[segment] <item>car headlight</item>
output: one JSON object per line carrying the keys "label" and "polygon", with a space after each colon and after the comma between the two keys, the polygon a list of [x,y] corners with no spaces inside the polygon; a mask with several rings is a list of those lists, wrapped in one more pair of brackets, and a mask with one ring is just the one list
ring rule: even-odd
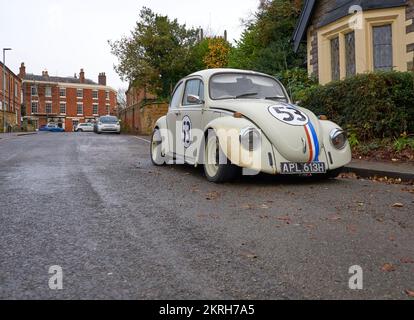
{"label": "car headlight", "polygon": [[346,145],[347,141],[347,137],[346,132],[340,129],[335,129],[331,131],[330,138],[332,144],[335,148],[339,150],[343,149]]}
{"label": "car headlight", "polygon": [[261,132],[258,130],[254,128],[249,127],[242,130],[241,129],[240,138],[240,142],[243,148],[248,151],[254,151],[261,147]]}

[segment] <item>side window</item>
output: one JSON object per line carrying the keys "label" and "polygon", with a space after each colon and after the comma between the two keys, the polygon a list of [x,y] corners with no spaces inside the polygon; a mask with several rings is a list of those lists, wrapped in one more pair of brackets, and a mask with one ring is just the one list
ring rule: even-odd
{"label": "side window", "polygon": [[190,95],[197,96],[202,100],[204,100],[204,86],[202,81],[197,79],[193,79],[195,80],[190,80],[186,82],[185,94],[184,95],[183,101],[183,105],[189,106],[190,105],[197,105],[197,103],[191,103],[187,101],[188,96]]}
{"label": "side window", "polygon": [[171,100],[170,107],[170,109],[174,109],[179,107],[180,100],[182,93],[183,87],[183,83],[180,83],[176,89]]}

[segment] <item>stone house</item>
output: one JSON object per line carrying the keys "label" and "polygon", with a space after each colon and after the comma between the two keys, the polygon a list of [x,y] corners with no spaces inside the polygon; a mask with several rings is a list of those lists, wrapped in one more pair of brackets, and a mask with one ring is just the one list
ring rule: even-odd
{"label": "stone house", "polygon": [[408,71],[413,70],[414,53],[414,0],[305,0],[302,12],[293,37],[294,49],[298,50],[302,42],[307,44],[307,57],[308,73],[317,77],[322,84],[341,79],[360,73],[382,70]]}

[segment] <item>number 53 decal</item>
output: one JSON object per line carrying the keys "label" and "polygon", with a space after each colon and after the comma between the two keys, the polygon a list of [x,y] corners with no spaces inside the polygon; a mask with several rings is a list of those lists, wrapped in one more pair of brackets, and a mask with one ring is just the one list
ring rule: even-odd
{"label": "number 53 decal", "polygon": [[286,104],[282,104],[278,105],[269,107],[269,112],[276,118],[281,121],[290,125],[297,126],[302,126],[306,125],[309,121],[308,116],[298,109],[292,106]]}

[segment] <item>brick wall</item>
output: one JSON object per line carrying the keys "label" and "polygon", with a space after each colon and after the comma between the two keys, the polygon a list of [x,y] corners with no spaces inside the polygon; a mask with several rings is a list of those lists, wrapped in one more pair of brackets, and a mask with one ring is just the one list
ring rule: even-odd
{"label": "brick wall", "polygon": [[[5,98],[6,114],[6,125],[14,127],[14,130],[21,125],[21,94],[22,86],[21,79],[16,75],[8,68],[4,68],[2,63],[0,63],[0,104],[3,105]],[[3,74],[5,70],[6,76],[6,89],[3,93]],[[3,130],[3,115],[0,115],[0,132],[4,131]],[[2,109],[0,109],[0,113],[4,113]]]}
{"label": "brick wall", "polygon": [[137,104],[120,111],[119,116],[122,122],[123,130],[129,133],[145,135],[150,135],[158,119],[166,115],[168,111],[168,103],[152,103],[154,104],[149,104],[142,107]]}

